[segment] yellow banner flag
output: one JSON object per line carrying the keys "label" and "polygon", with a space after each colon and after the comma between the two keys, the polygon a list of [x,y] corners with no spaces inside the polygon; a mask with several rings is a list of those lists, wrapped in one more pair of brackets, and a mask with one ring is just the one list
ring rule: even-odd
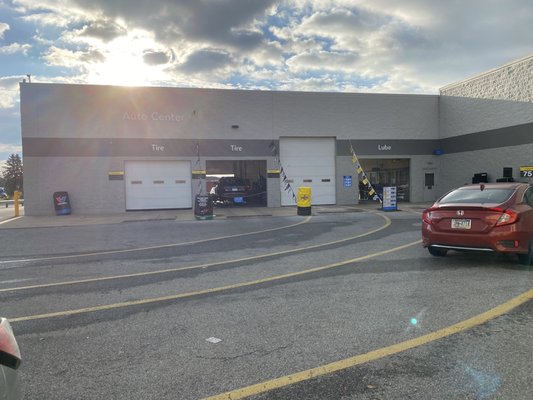
{"label": "yellow banner flag", "polygon": [[364,171],[363,170],[360,165],[357,169],[357,173],[360,174]]}
{"label": "yellow banner flag", "polygon": [[362,182],[364,183],[362,184],[368,185],[369,182],[367,178],[364,178]]}

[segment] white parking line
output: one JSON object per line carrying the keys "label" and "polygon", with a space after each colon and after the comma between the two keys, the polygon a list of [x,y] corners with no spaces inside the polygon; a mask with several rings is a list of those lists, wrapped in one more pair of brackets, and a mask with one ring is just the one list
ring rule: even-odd
{"label": "white parking line", "polygon": [[0,265],[4,264],[23,263],[27,262],[46,261],[64,259],[80,258],[85,257],[105,255],[138,252],[142,251],[159,249],[177,247],[202,243],[233,238],[253,235],[270,232],[291,228],[309,222],[311,218],[310,216],[305,219],[294,224],[268,229],[244,233],[217,237],[187,242],[176,243],[127,249],[103,251],[97,252],[58,256],[49,257],[8,260],[0,261]]}
{"label": "white parking line", "polygon": [[19,217],[15,217],[2,221],[0,221],[0,225],[5,224],[9,222],[15,221],[16,220],[22,218],[22,216],[17,216]]}

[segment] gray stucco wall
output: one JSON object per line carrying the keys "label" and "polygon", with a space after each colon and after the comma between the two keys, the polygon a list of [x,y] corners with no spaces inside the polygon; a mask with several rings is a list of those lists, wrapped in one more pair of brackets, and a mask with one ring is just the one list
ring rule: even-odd
{"label": "gray stucco wall", "polygon": [[[358,182],[358,175],[352,163],[352,158],[345,156],[336,156],[336,200],[338,205],[353,205],[358,204],[359,191]],[[345,187],[343,179],[344,176],[352,176],[352,187]]]}
{"label": "gray stucco wall", "polygon": [[475,77],[446,86],[440,89],[440,137],[443,138],[533,122],[533,55],[486,72]]}
{"label": "gray stucco wall", "polygon": [[[440,135],[442,139],[455,138],[455,152],[441,156],[442,174],[441,172],[442,192],[470,182],[474,173],[487,172],[491,182],[503,177],[503,167],[513,167],[514,180],[519,180],[519,167],[525,165],[533,165],[533,126],[527,125],[533,123],[533,55],[494,69],[475,77],[446,86],[440,90]],[[469,147],[479,142],[478,148],[462,151],[458,144],[463,143]],[[513,140],[521,145],[505,145]],[[475,139],[474,143],[467,135]]]}
{"label": "gray stucco wall", "polygon": [[[442,180],[443,171],[441,166],[442,162],[441,156],[431,156],[419,156],[411,158],[410,167],[410,198],[411,202],[423,202],[434,201],[441,194],[443,185]],[[430,173],[434,173],[435,181],[435,185],[429,193],[424,194],[424,181],[426,172]]]}
{"label": "gray stucco wall", "polygon": [[518,102],[507,100],[492,100],[450,96],[445,95],[440,98],[440,138],[446,138],[512,126],[533,122],[533,102]]}
{"label": "gray stucco wall", "polygon": [[494,182],[503,175],[503,167],[513,167],[513,178],[518,181],[527,181],[519,176],[519,166],[533,165],[533,143],[526,145],[505,147],[496,149],[489,149],[460,153],[446,155],[443,161],[443,165],[441,177],[442,181],[442,186],[446,190],[463,185],[467,183],[471,183],[471,179],[474,173],[488,172],[489,181]]}
{"label": "gray stucco wall", "polygon": [[281,136],[334,136],[340,139],[436,139],[438,135],[438,96],[417,95],[321,93],[307,93],[170,88],[134,88],[107,86],[44,84],[21,84],[22,138],[43,137],[134,138],[229,139],[277,139]]}
{"label": "gray stucco wall", "polygon": [[29,157],[24,159],[25,177],[25,211],[28,215],[54,215],[53,195],[54,191],[68,191],[73,213],[89,214],[96,212],[104,213],[121,212],[125,210],[125,192],[123,180],[108,180],[108,171],[123,171],[123,161],[110,158],[103,159],[99,157]]}
{"label": "gray stucco wall", "polygon": [[[24,147],[26,214],[52,214],[51,193],[64,189],[70,193],[73,209],[88,213],[119,212],[125,209],[124,181],[108,180],[108,171],[124,171],[124,161],[129,159],[194,160],[195,148],[199,142],[203,169],[206,158],[214,160],[230,157],[241,159],[267,159],[267,169],[278,169],[268,144],[284,136],[299,137],[332,136],[340,140],[407,140],[412,139],[420,141],[423,153],[427,151],[427,142],[438,139],[438,96],[381,94],[308,93],[168,88],[135,88],[107,86],[24,83],[21,87],[22,138]],[[336,191],[339,204],[353,204],[357,196],[357,179],[354,175],[353,188],[343,188],[342,177],[353,173],[351,165],[337,159]],[[270,207],[280,206],[279,178],[268,178],[268,203]],[[245,149],[236,153],[230,150],[234,142]],[[164,146],[164,150],[152,150],[153,145]],[[377,154],[374,143],[370,154]],[[198,184],[193,180],[193,195]],[[411,147],[405,144],[403,151]]]}
{"label": "gray stucco wall", "polygon": [[273,132],[275,136],[335,136],[338,140],[353,139],[436,139],[438,135],[438,96],[419,95],[341,93],[299,93],[273,92]]}

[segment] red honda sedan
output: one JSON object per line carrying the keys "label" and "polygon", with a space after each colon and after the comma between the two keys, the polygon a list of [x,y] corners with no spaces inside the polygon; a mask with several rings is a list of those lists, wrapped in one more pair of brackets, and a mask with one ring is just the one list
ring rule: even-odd
{"label": "red honda sedan", "polygon": [[533,256],[533,186],[526,183],[487,183],[481,184],[466,185],[449,192],[435,202],[433,206],[423,212],[422,236],[423,244],[433,256],[445,256],[449,250],[494,252],[516,254],[520,263],[526,265],[531,265]]}

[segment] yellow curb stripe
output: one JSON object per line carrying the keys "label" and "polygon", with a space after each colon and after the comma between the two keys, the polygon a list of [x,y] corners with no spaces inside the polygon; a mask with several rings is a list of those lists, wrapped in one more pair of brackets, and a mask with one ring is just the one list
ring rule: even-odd
{"label": "yellow curb stripe", "polygon": [[[336,241],[288,250],[277,252],[269,253],[257,256],[253,256],[230,260],[183,267],[160,270],[119,275],[96,278],[92,278],[77,280],[44,284],[6,288],[0,289],[0,293],[54,287],[96,282],[100,282],[112,280],[155,275],[195,269],[205,269],[217,266],[233,263],[237,263],[262,259],[270,257],[292,254],[297,252],[306,251],[354,240],[377,232],[386,228],[391,225],[391,220],[387,216],[380,214],[376,214],[385,219],[385,224],[379,227],[358,235]],[[306,221],[310,218],[309,216]]]}
{"label": "yellow curb stripe", "polygon": [[369,259],[404,249],[421,243],[421,239],[417,241],[399,246],[391,249],[339,262],[302,271],[295,272],[244,282],[224,286],[215,288],[206,289],[193,292],[176,294],[162,297],[143,299],[106,305],[42,314],[12,318],[8,318],[10,322],[18,322],[36,320],[57,317],[68,316],[100,311],[136,306],[187,298],[201,295],[217,293],[229,290],[253,286],[270,282],[278,281],[289,278],[326,270]]}
{"label": "yellow curb stripe", "polygon": [[500,305],[466,320],[419,337],[392,345],[374,350],[367,353],[296,373],[217,395],[206,398],[202,400],[233,400],[240,399],[277,389],[320,376],[328,374],[373,361],[411,349],[415,348],[475,327],[485,323],[508,312],[532,299],[533,299],[533,289],[532,289]]}
{"label": "yellow curb stripe", "polygon": [[187,242],[144,247],[129,249],[104,251],[88,253],[82,253],[74,255],[68,255],[40,258],[36,258],[0,261],[0,265],[5,264],[29,262],[77,258],[93,256],[116,254],[135,252],[141,251],[183,246],[203,243],[227,239],[252,235],[271,232],[295,227],[308,222],[311,218],[311,215],[305,219],[297,223],[286,226],[251,232],[224,236]]}

